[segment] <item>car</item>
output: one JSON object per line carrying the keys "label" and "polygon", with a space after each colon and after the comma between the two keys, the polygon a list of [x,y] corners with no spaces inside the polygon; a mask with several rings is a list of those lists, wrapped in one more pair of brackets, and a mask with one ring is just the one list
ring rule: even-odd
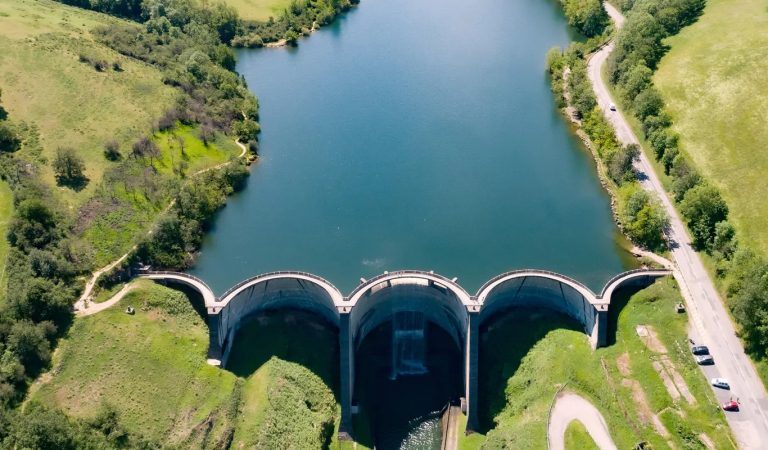
{"label": "car", "polygon": [[616,111],[617,109],[615,104],[614,103],[610,103],[609,105],[609,109],[612,111]]}
{"label": "car", "polygon": [[730,386],[728,382],[725,378],[712,378],[711,381],[711,385],[719,388],[729,390]]}
{"label": "car", "polygon": [[709,355],[709,351],[708,347],[702,345],[700,346],[693,346],[691,349],[692,354],[695,355]]}
{"label": "car", "polygon": [[728,411],[739,411],[739,405],[738,401],[730,400],[722,404],[722,406],[723,410]]}
{"label": "car", "polygon": [[702,365],[710,365],[714,364],[713,356],[709,355],[696,355],[695,358],[697,364]]}

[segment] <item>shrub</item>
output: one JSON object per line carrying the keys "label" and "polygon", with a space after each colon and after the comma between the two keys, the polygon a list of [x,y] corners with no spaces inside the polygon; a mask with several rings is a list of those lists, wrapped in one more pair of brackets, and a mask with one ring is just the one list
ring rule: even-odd
{"label": "shrub", "polygon": [[633,161],[638,157],[640,149],[638,145],[634,144],[630,144],[621,148],[613,154],[608,163],[608,175],[614,182],[620,185],[626,182],[634,180],[637,177],[633,167]]}
{"label": "shrub", "polygon": [[0,152],[14,152],[20,149],[22,141],[18,135],[17,131],[8,121],[0,121]]}
{"label": "shrub", "polygon": [[728,208],[725,202],[716,188],[710,185],[705,184],[701,184],[689,190],[685,195],[680,205],[681,211],[694,237],[694,244],[697,248],[702,249],[711,250],[714,242],[717,223],[726,220],[728,215]]}
{"label": "shrub", "polygon": [[668,225],[668,219],[663,210],[656,200],[651,197],[649,193],[641,189],[635,182],[625,186],[620,193],[620,215],[625,231],[631,240],[638,245],[653,250],[664,248],[664,231]]}

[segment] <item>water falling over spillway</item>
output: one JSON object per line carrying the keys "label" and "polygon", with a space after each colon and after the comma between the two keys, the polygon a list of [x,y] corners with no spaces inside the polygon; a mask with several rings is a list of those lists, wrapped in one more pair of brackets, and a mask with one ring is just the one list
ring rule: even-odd
{"label": "water falling over spillway", "polygon": [[427,368],[425,364],[425,352],[426,348],[425,337],[425,320],[423,312],[402,311],[395,313],[392,330],[392,370],[390,378],[395,381],[399,376],[407,376],[422,375],[427,373]]}

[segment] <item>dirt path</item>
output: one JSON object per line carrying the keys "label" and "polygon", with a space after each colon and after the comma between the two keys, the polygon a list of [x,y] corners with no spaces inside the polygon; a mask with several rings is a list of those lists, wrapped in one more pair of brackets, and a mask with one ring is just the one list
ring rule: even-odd
{"label": "dirt path", "polygon": [[[693,327],[690,332],[691,338],[708,346],[717,364],[704,370],[707,377],[724,377],[730,380],[733,390],[732,394],[741,398],[741,411],[737,413],[727,413],[726,417],[741,448],[748,449],[764,448],[760,444],[768,441],[768,395],[752,362],[745,352],[722,300],[693,246],[684,224],[654,170],[645,152],[641,152],[635,167],[639,174],[641,186],[658,197],[670,220],[670,226],[666,233],[675,267],[674,274],[686,301],[687,309]],[[639,140],[620,111],[610,111],[608,105],[615,103],[608,87],[602,76],[602,67],[615,46],[613,41],[593,54],[588,61],[588,74],[599,105],[608,121],[615,129],[617,138],[621,144],[639,144]],[[618,29],[624,23],[624,17],[612,5],[605,3],[605,7]],[[723,394],[713,391],[716,396]]]}
{"label": "dirt path", "polygon": [[605,420],[598,410],[588,401],[582,397],[572,393],[562,393],[557,398],[549,420],[548,432],[549,450],[565,450],[565,433],[568,426],[573,420],[578,420],[583,424],[598,447],[602,450],[618,450],[611,437]]}
{"label": "dirt path", "polygon": [[77,311],[76,314],[79,317],[95,314],[108,308],[119,302],[124,296],[134,288],[133,284],[128,284],[125,286],[108,300],[100,303],[90,303],[88,307]]}
{"label": "dirt path", "polygon": [[[76,316],[86,316],[100,311],[107,308],[121,299],[125,292],[127,286],[110,299],[102,303],[92,303],[92,294],[97,282],[102,275],[111,271],[125,260],[137,247],[133,246],[130,250],[111,263],[93,272],[86,284],[83,292],[73,306]],[[196,171],[190,177],[195,177],[212,170],[218,169],[230,165],[229,161],[217,165]],[[241,150],[237,158],[244,158],[248,150],[246,145],[242,144],[238,139],[234,141]],[[176,201],[175,197],[162,212],[161,215],[166,213],[172,208]],[[145,234],[148,236],[152,234],[152,228]],[[110,303],[106,306],[101,306],[108,303]]]}

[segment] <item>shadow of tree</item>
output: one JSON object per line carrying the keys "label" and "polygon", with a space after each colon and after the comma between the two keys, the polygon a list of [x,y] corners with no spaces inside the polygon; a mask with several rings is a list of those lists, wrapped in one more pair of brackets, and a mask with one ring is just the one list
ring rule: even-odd
{"label": "shadow of tree", "polygon": [[57,185],[59,186],[66,187],[78,192],[85,188],[90,180],[89,178],[83,175],[83,176],[67,178],[61,177],[57,177]]}

